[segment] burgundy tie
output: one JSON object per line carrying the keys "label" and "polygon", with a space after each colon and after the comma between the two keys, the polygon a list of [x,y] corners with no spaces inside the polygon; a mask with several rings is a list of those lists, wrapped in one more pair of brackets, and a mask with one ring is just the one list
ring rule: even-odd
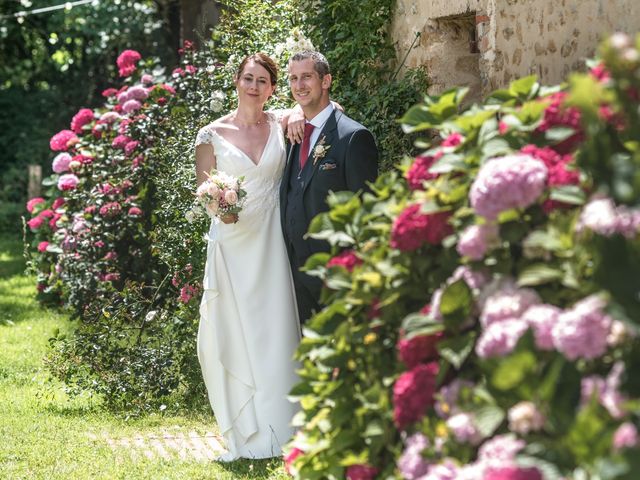
{"label": "burgundy tie", "polygon": [[313,131],[315,127],[310,123],[306,123],[305,126],[303,141],[301,145],[299,158],[300,166],[300,170],[303,169],[308,158],[310,145],[310,138]]}

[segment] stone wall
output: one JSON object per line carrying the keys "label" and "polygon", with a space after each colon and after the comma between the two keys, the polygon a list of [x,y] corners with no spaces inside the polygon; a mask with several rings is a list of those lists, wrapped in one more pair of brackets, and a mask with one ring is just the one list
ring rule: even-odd
{"label": "stone wall", "polygon": [[[437,93],[454,86],[470,85],[472,97],[476,98],[493,90],[504,86],[514,79],[529,74],[537,74],[544,84],[557,83],[565,79],[569,71],[583,68],[585,59],[593,56],[600,39],[609,32],[622,31],[632,34],[640,30],[640,0],[398,0],[391,27],[393,37],[397,44],[398,58],[402,60],[409,51],[405,67],[425,66],[431,82],[430,93]],[[410,48],[415,39],[414,48]]]}

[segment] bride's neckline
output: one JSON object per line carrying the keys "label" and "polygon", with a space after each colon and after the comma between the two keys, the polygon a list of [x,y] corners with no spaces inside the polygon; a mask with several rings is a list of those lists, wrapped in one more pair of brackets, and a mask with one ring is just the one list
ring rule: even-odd
{"label": "bride's neckline", "polygon": [[257,167],[262,164],[262,161],[273,134],[273,130],[272,126],[273,122],[270,121],[269,115],[265,112],[265,123],[267,123],[269,127],[269,133],[257,162],[249,155],[243,150],[217,131],[215,127],[211,128],[212,132],[222,139],[225,143],[232,147],[243,156],[250,161],[253,166]]}

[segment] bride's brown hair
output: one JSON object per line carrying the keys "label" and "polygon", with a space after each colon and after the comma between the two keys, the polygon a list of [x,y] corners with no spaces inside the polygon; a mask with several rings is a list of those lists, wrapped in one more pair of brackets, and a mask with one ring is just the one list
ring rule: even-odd
{"label": "bride's brown hair", "polygon": [[236,78],[240,77],[247,63],[251,60],[260,65],[268,71],[270,78],[271,85],[276,85],[277,81],[278,73],[278,69],[276,63],[266,54],[262,52],[258,52],[247,56],[243,59],[239,66],[236,74]]}

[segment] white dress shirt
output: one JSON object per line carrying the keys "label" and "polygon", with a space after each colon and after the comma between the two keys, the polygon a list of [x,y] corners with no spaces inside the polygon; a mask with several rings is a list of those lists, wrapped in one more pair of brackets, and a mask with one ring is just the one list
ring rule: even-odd
{"label": "white dress shirt", "polygon": [[334,108],[333,103],[329,103],[329,105],[314,117],[306,122],[312,124],[314,128],[310,138],[310,146],[309,148],[310,156],[316,143],[325,124],[333,112]]}

